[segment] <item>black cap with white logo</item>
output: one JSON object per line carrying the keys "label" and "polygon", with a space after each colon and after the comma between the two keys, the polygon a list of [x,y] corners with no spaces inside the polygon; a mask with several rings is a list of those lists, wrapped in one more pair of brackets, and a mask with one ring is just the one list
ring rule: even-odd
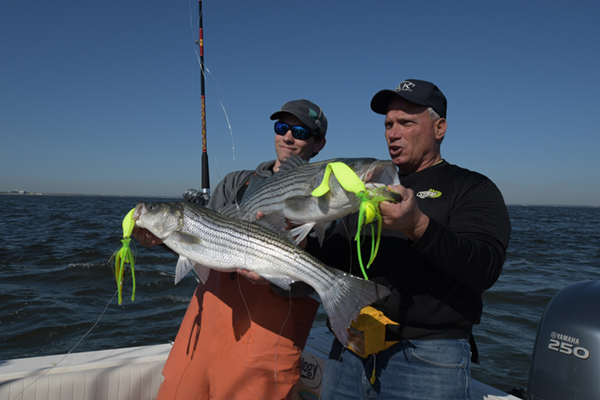
{"label": "black cap with white logo", "polygon": [[447,101],[444,95],[437,86],[430,82],[414,79],[410,79],[404,81],[397,86],[395,90],[381,90],[374,96],[371,102],[371,107],[373,111],[379,114],[387,114],[389,103],[394,96],[399,96],[413,103],[433,108],[442,118],[446,118]]}

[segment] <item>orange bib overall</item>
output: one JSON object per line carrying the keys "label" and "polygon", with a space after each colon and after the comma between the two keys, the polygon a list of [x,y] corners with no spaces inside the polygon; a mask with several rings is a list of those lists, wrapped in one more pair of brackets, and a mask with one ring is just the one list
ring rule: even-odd
{"label": "orange bib overall", "polygon": [[191,400],[208,399],[225,400],[248,399],[285,399],[293,385],[299,380],[301,369],[300,354],[306,342],[319,303],[308,296],[298,298],[282,297],[272,292],[268,285],[254,284],[238,274],[224,273],[212,270],[206,284],[199,284],[189,305],[169,356],[163,370],[164,380],[159,390],[158,400]]}

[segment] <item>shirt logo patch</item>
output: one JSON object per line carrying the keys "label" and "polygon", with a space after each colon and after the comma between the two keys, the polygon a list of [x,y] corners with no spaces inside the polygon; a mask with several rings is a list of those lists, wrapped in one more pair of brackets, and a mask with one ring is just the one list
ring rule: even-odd
{"label": "shirt logo patch", "polygon": [[417,193],[416,196],[422,199],[427,198],[436,198],[441,197],[442,193],[442,192],[432,189],[427,190],[429,191],[422,191]]}

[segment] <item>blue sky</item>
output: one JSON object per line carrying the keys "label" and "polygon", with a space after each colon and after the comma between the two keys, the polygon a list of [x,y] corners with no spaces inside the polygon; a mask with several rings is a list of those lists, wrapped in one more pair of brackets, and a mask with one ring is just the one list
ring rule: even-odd
{"label": "blue sky", "polygon": [[[204,16],[208,149],[212,187],[231,170],[252,169],[261,161],[274,158],[272,121],[268,117],[290,99],[307,98],[322,106],[329,120],[328,144],[315,161],[337,157],[374,157],[387,159],[382,117],[369,110],[370,98],[382,88],[394,89],[405,78],[425,79],[436,83],[448,98],[448,129],[441,153],[449,162],[486,174],[499,186],[508,204],[600,205],[600,137],[596,123],[600,106],[600,23],[600,1],[495,1],[303,0],[203,0]],[[19,189],[35,192],[178,196],[186,189],[200,187],[201,168],[200,69],[197,58],[198,2],[193,0],[33,1],[3,1],[0,6],[0,131],[2,146],[0,161],[0,191]]]}

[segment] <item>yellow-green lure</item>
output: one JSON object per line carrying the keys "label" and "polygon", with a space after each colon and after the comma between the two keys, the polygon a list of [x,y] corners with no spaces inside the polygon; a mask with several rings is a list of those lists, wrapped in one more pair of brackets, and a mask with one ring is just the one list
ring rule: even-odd
{"label": "yellow-green lure", "polygon": [[118,301],[119,305],[122,304],[122,288],[125,269],[125,264],[128,263],[131,265],[131,270],[133,286],[131,301],[134,301],[135,293],[135,288],[134,257],[129,245],[131,239],[130,238],[132,232],[135,225],[135,222],[133,218],[134,209],[132,209],[125,217],[122,222],[123,230],[122,248],[113,254],[115,260],[115,276],[118,288]]}
{"label": "yellow-green lure", "polygon": [[381,215],[379,211],[379,203],[389,198],[379,195],[377,189],[371,191],[366,189],[365,185],[349,166],[341,162],[334,162],[327,165],[323,181],[312,193],[313,196],[320,197],[329,191],[329,178],[332,172],[342,187],[349,192],[355,193],[360,200],[358,228],[355,238],[360,266],[365,279],[368,280],[365,268],[363,264],[360,247],[360,234],[362,226],[366,225],[376,220],[378,221],[378,230],[376,239],[374,233],[374,228],[372,225],[372,246],[371,255],[366,267],[367,270],[374,260],[378,250],[381,236],[382,222]]}

